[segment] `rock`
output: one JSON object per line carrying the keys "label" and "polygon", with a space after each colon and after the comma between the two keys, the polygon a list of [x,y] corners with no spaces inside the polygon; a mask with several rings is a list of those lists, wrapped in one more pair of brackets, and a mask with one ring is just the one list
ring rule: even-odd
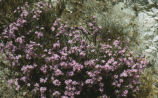
{"label": "rock", "polygon": [[152,10],[151,11],[156,14],[158,13],[158,9],[154,7],[150,9]]}
{"label": "rock", "polygon": [[158,42],[158,36],[155,36],[153,40],[153,42]]}
{"label": "rock", "polygon": [[153,18],[156,14],[153,12],[148,12],[146,13],[150,16],[153,16]]}
{"label": "rock", "polygon": [[145,52],[150,53],[153,51],[150,49],[146,49]]}
{"label": "rock", "polygon": [[158,21],[158,16],[153,18],[156,19],[154,20]]}
{"label": "rock", "polygon": [[146,49],[145,52],[151,53],[155,51],[157,51],[157,49],[155,47],[151,46],[150,45],[149,49]]}
{"label": "rock", "polygon": [[149,5],[150,5],[154,4],[153,0],[148,0]]}

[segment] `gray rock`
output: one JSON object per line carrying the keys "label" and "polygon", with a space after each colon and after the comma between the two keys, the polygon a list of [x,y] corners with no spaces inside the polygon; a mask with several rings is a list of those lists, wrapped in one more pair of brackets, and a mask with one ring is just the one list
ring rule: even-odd
{"label": "gray rock", "polygon": [[155,36],[153,40],[153,42],[158,42],[158,36]]}

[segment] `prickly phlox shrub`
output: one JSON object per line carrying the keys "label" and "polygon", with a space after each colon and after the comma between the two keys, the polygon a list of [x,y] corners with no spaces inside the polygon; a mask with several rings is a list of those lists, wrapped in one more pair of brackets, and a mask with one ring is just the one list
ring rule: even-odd
{"label": "prickly phlox shrub", "polygon": [[[134,57],[132,52],[128,50],[127,44],[126,44],[118,39],[112,42],[114,44],[100,43],[96,38],[96,33],[100,33],[99,32],[100,27],[96,26],[94,21],[87,23],[90,29],[88,30],[81,26],[79,27],[72,27],[65,23],[62,23],[60,18],[58,18],[51,23],[43,21],[41,17],[45,15],[47,3],[37,2],[37,9],[29,9],[29,6],[23,7],[21,13],[20,17],[14,22],[9,25],[0,35],[1,40],[0,47],[1,52],[5,53],[7,58],[10,63],[11,70],[17,72],[18,74],[8,81],[8,83],[15,86],[17,91],[23,88],[27,88],[27,89],[35,94],[35,97],[48,98],[52,97],[54,98],[58,97],[59,98],[96,98],[100,96],[107,98],[108,95],[113,98],[120,97],[132,97],[132,93],[133,93],[139,90],[138,85],[140,84],[139,77],[140,73],[143,69],[147,63],[142,57]],[[23,92],[24,96],[25,96],[26,92]]]}

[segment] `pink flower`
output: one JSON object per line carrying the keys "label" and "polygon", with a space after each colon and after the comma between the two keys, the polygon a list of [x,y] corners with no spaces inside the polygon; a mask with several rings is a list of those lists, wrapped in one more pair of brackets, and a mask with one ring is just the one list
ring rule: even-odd
{"label": "pink flower", "polygon": [[80,94],[80,91],[76,91],[75,94],[78,95]]}
{"label": "pink flower", "polygon": [[118,77],[118,75],[114,75],[114,78],[117,79]]}
{"label": "pink flower", "polygon": [[47,65],[43,65],[40,69],[45,75],[47,72],[47,67],[48,69]]}
{"label": "pink flower", "polygon": [[105,90],[103,88],[99,88],[99,91],[102,92]]}
{"label": "pink flower", "polygon": [[36,19],[37,19],[37,15],[33,15],[33,18]]}
{"label": "pink flower", "polygon": [[56,79],[56,80],[53,81],[53,84],[56,86],[60,86],[61,84],[61,82],[60,81]]}
{"label": "pink flower", "polygon": [[20,79],[24,82],[26,82],[26,77],[24,76]]}
{"label": "pink flower", "polygon": [[59,24],[55,21],[53,24],[53,26],[57,26]]}
{"label": "pink flower", "polygon": [[72,81],[72,85],[78,85],[79,83],[80,82]]}
{"label": "pink flower", "polygon": [[108,98],[106,94],[105,94],[100,98]]}
{"label": "pink flower", "polygon": [[40,83],[46,83],[47,81],[47,77],[46,79],[40,78]]}
{"label": "pink flower", "polygon": [[68,43],[71,44],[74,42],[72,40],[68,40]]}
{"label": "pink flower", "polygon": [[18,81],[17,78],[14,82],[14,83],[17,87],[19,84],[18,85]]}
{"label": "pink flower", "polygon": [[17,42],[21,44],[23,43],[23,38],[25,37],[19,37],[16,39],[16,43]]}
{"label": "pink flower", "polygon": [[111,84],[115,86],[116,84],[116,82],[114,82]]}
{"label": "pink flower", "polygon": [[94,77],[95,75],[95,74],[91,72],[87,72],[88,76],[90,77]]}
{"label": "pink flower", "polygon": [[56,20],[58,23],[61,19],[62,18],[57,18]]}
{"label": "pink flower", "polygon": [[59,48],[60,46],[59,40],[58,42],[57,42],[53,44],[53,48]]}
{"label": "pink flower", "polygon": [[8,79],[8,85],[9,83],[10,87],[13,82],[13,80],[11,78],[9,81]]}
{"label": "pink flower", "polygon": [[72,70],[71,72],[67,72],[68,77],[69,76],[73,76],[74,74],[74,72]]}
{"label": "pink flower", "polygon": [[110,64],[113,62],[114,62],[114,58],[112,57],[113,58],[109,59],[107,63]]}
{"label": "pink flower", "polygon": [[128,90],[125,90],[122,95],[123,96],[127,96],[128,92]]}
{"label": "pink flower", "polygon": [[120,79],[119,82],[122,83],[123,83],[123,79]]}
{"label": "pink flower", "polygon": [[56,70],[55,71],[55,76],[58,76],[63,75],[62,71],[58,69]]}
{"label": "pink flower", "polygon": [[117,84],[117,87],[120,87],[121,85],[122,84]]}
{"label": "pink flower", "polygon": [[93,26],[93,24],[92,23],[88,23],[89,26]]}
{"label": "pink flower", "polygon": [[93,80],[92,79],[88,79],[84,82],[87,84],[93,84]]}
{"label": "pink flower", "polygon": [[106,64],[102,67],[106,70],[111,70],[112,68],[110,65]]}
{"label": "pink flower", "polygon": [[51,29],[53,31],[55,31],[55,27],[52,26]]}
{"label": "pink flower", "polygon": [[41,32],[37,32],[36,30],[35,34],[36,34],[38,38],[43,37],[43,33]]}
{"label": "pink flower", "polygon": [[42,95],[41,98],[45,98],[47,97]]}
{"label": "pink flower", "polygon": [[67,96],[61,96],[61,98],[70,98]]}
{"label": "pink flower", "polygon": [[18,91],[20,89],[20,85],[17,85],[16,87],[16,91]]}
{"label": "pink flower", "polygon": [[55,91],[53,94],[53,96],[59,96],[60,94],[60,92],[59,91]]}
{"label": "pink flower", "polygon": [[69,80],[65,80],[65,84],[67,85],[71,83],[72,81],[70,78]]}
{"label": "pink flower", "polygon": [[93,18],[96,18],[98,16],[93,16]]}
{"label": "pink flower", "polygon": [[128,76],[126,72],[124,70],[123,74],[122,72],[120,76],[123,77],[127,77]]}
{"label": "pink flower", "polygon": [[39,87],[39,84],[37,83],[34,84],[35,87]]}
{"label": "pink flower", "polygon": [[43,93],[48,89],[45,87],[40,87],[40,92]]}
{"label": "pink flower", "polygon": [[120,41],[116,40],[113,42],[114,47],[115,46],[119,46],[117,45],[120,44]]}
{"label": "pink flower", "polygon": [[80,54],[83,58],[84,56],[85,58],[86,54],[85,52],[81,52]]}

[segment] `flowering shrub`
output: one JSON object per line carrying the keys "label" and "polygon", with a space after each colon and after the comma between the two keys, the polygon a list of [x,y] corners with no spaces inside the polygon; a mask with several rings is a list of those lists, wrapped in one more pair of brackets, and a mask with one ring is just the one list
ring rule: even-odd
{"label": "flowering shrub", "polygon": [[[143,58],[137,57],[133,57],[133,53],[129,51],[127,46],[122,42],[118,39],[114,41],[112,45],[105,43],[100,43],[100,41],[96,39],[99,32],[100,27],[96,26],[94,21],[88,23],[89,29],[90,30],[86,30],[83,26],[77,27],[72,27],[65,23],[62,23],[60,18],[53,20],[55,16],[51,16],[51,18],[46,21],[41,20],[48,14],[48,3],[38,2],[36,5],[35,9],[29,9],[29,7],[26,3],[26,7],[20,8],[22,9],[20,17],[18,18],[16,22],[10,24],[0,35],[1,40],[0,47],[1,52],[6,54],[7,58],[10,62],[10,68],[14,71],[18,73],[15,77],[7,82],[11,85],[15,85],[18,92],[21,88],[26,88],[34,93],[35,97],[48,98],[53,97],[70,98],[96,98],[100,96],[107,98],[108,95],[113,98],[120,97],[127,97],[132,96],[131,94],[139,90],[138,85],[140,84],[139,77],[140,73],[143,69],[147,63]],[[26,93],[24,91],[24,96]]]}
{"label": "flowering shrub", "polygon": [[[18,16],[18,14],[15,14],[13,13],[14,11],[17,7],[18,6],[23,6],[25,4],[26,0],[10,0],[6,2],[6,0],[0,0],[0,18],[1,16],[0,21],[0,31],[1,33],[3,29],[12,22],[15,21],[15,20]],[[38,1],[40,0],[27,0],[28,4],[31,4]]]}

